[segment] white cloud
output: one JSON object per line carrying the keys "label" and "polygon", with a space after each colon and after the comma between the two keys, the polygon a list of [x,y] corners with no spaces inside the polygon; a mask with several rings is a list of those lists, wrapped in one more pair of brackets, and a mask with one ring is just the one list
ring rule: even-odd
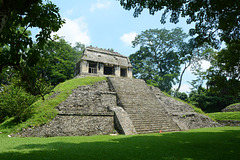
{"label": "white cloud", "polygon": [[70,9],[68,10],[62,14],[66,15],[72,15],[73,13],[73,9]]}
{"label": "white cloud", "polygon": [[181,92],[186,92],[184,93],[189,92],[191,91],[190,87],[191,88],[193,87],[187,84],[183,84],[182,86],[181,84],[180,91]]}
{"label": "white cloud", "polygon": [[201,62],[201,66],[203,69],[204,70],[210,69],[209,68],[211,65],[209,61],[203,60]]}
{"label": "white cloud", "polygon": [[[192,87],[193,86],[186,84],[182,84],[180,88],[179,92],[185,92],[186,93],[191,91],[190,87],[191,89]],[[175,85],[174,84],[173,89],[177,89],[178,85],[179,84]]]}
{"label": "white cloud", "polygon": [[73,46],[76,42],[80,42],[86,45],[90,45],[90,36],[88,34],[88,27],[86,23],[85,21],[84,23],[84,17],[80,17],[80,18],[73,20],[65,18],[66,22],[60,30],[56,33],[53,34],[57,34],[60,37],[62,37],[67,41],[71,43]]}
{"label": "white cloud", "polygon": [[128,46],[131,46],[132,45],[132,41],[134,40],[137,35],[137,33],[135,32],[132,32],[128,33],[122,34],[124,35],[119,38]]}
{"label": "white cloud", "polygon": [[[205,60],[200,60],[202,61],[199,61],[200,66],[201,64],[202,71],[207,71],[205,70],[209,69],[210,65],[211,66],[210,62]],[[192,72],[191,68],[193,67],[194,68],[191,64],[190,67],[188,67],[186,71],[191,72]]]}
{"label": "white cloud", "polygon": [[90,10],[92,12],[93,12],[98,9],[104,9],[108,8],[111,4],[111,1],[103,0],[105,1],[101,0],[97,0],[97,2],[92,4]]}

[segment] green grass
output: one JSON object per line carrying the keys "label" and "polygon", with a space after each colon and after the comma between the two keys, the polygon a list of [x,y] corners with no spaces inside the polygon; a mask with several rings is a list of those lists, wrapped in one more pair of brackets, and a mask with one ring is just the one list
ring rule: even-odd
{"label": "green grass", "polygon": [[214,128],[196,129],[184,132],[177,132],[127,136],[108,136],[70,137],[33,138],[27,138],[7,137],[7,135],[0,134],[0,159],[3,160],[76,160],[106,160],[112,159],[127,160],[171,160],[187,159],[190,160],[221,160],[236,160],[240,158],[240,127],[222,127],[218,128]]}
{"label": "green grass", "polygon": [[236,103],[232,104],[226,107],[228,107],[236,105],[240,105],[240,103]]}
{"label": "green grass", "polygon": [[[51,121],[57,114],[57,109],[56,111],[55,107],[62,102],[67,99],[67,97],[71,94],[73,89],[77,88],[79,86],[88,85],[92,85],[98,81],[107,80],[105,77],[86,77],[84,78],[80,78],[68,80],[62,83],[61,83],[55,87],[52,93],[45,96],[45,100],[39,99],[41,100],[36,101],[32,106],[34,109],[34,113],[32,117],[25,122],[18,124],[16,124],[12,122],[13,118],[11,118],[6,121],[0,125],[0,131],[4,133],[17,132],[21,130],[22,128],[26,128],[30,126],[38,126],[42,124],[44,124]],[[59,93],[55,97],[51,98],[51,96],[55,93]]]}
{"label": "green grass", "polygon": [[240,121],[240,112],[216,112],[214,113],[208,113],[208,116],[216,120],[236,120]]}

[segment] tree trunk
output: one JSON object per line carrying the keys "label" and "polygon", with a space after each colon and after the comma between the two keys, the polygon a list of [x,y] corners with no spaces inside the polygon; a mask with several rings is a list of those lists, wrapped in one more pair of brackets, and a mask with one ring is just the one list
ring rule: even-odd
{"label": "tree trunk", "polygon": [[7,21],[8,17],[6,13],[4,12],[0,12],[0,33],[1,33]]}
{"label": "tree trunk", "polygon": [[187,66],[185,63],[185,66],[180,76],[180,79],[178,87],[175,92],[175,96],[179,91],[181,86],[183,75],[188,67],[191,65],[191,61],[190,60]]}

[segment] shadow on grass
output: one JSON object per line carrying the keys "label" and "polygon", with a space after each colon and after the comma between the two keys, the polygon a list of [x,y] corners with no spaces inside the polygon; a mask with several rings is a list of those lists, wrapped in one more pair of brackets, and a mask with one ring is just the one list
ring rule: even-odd
{"label": "shadow on grass", "polygon": [[[46,160],[61,159],[65,160],[92,159],[119,159],[123,160],[130,159],[158,159],[156,160],[165,159],[217,159],[215,160],[225,159],[229,160],[235,159],[239,159],[240,155],[240,130],[227,130],[222,132],[180,132],[161,134],[140,135],[134,136],[118,136],[114,137],[106,136],[97,136],[92,138],[97,140],[91,140],[91,137],[73,137],[51,138],[42,138],[45,142],[39,142],[40,138],[31,138],[31,143],[18,145],[5,152],[0,153],[0,160],[20,160],[22,159],[27,160],[33,160],[37,159]],[[16,141],[23,138],[12,138]]]}

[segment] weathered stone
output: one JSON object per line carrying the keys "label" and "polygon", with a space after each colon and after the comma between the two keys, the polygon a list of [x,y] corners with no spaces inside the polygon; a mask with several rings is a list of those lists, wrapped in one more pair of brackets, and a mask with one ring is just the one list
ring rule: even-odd
{"label": "weathered stone", "polygon": [[212,120],[208,117],[202,114],[196,113],[192,107],[182,102],[176,100],[163,94],[160,90],[159,88],[154,87],[150,87],[150,88],[162,104],[172,118],[175,123],[182,129],[180,130],[186,130],[198,128],[202,128],[217,127],[221,125]]}
{"label": "weathered stone", "polygon": [[113,116],[63,116],[59,115],[56,117],[49,123],[40,127],[38,127],[34,129],[29,128],[19,133],[20,136],[25,137],[43,137],[64,136],[84,136],[95,135],[108,134],[113,133],[114,127],[113,120]]}
{"label": "weathered stone", "polygon": [[115,106],[117,107],[112,107],[109,109],[115,112],[115,125],[118,131],[122,134],[128,135],[132,135],[137,133],[131,119],[130,118],[128,114],[122,107],[119,107]]}
{"label": "weathered stone", "polygon": [[128,77],[132,78],[132,66],[130,61],[128,57],[122,55],[116,52],[110,51],[112,50],[108,50],[92,47],[86,47],[81,58],[80,57],[80,61],[76,63],[75,72],[75,76],[80,75],[105,75],[109,76],[110,75],[118,77]]}
{"label": "weathered stone", "polygon": [[219,123],[224,126],[240,126],[240,121],[234,120],[218,120],[218,124]]}
{"label": "weathered stone", "polygon": [[209,117],[197,113],[188,105],[166,96],[157,88],[147,86],[144,80],[112,77],[108,78],[108,82],[102,81],[90,86],[80,86],[72,91],[74,92],[63,102],[55,108],[60,112],[50,123],[41,126],[24,129],[15,136],[21,136],[25,137],[32,136],[42,136],[46,137],[57,136],[74,136],[108,134],[114,133],[115,129],[121,134],[151,133],[155,133],[160,131],[167,132],[194,129],[192,128],[214,127],[221,126],[216,122],[212,121]]}
{"label": "weathered stone", "polygon": [[74,89],[72,94],[63,102],[56,107],[59,113],[51,122],[42,126],[34,128],[28,128],[17,134],[17,136],[21,136],[25,137],[30,136],[34,137],[37,136],[41,137],[64,136],[74,136],[91,135],[108,134],[113,133],[114,129],[114,112],[110,111],[108,107],[112,107],[116,105],[116,93],[109,91],[108,83],[106,81],[102,81],[90,86],[79,86],[78,88]]}
{"label": "weathered stone", "polygon": [[240,104],[235,104],[237,105],[232,105],[227,107],[223,109],[222,108],[222,112],[240,112]]}
{"label": "weathered stone", "polygon": [[171,118],[166,111],[163,106],[150,89],[144,81],[139,79],[120,78],[112,77],[108,78],[110,84],[117,94],[118,99],[118,105],[123,107],[128,114],[132,121],[137,133],[155,133],[161,131],[169,132],[170,131],[179,131],[180,129],[174,122]]}

